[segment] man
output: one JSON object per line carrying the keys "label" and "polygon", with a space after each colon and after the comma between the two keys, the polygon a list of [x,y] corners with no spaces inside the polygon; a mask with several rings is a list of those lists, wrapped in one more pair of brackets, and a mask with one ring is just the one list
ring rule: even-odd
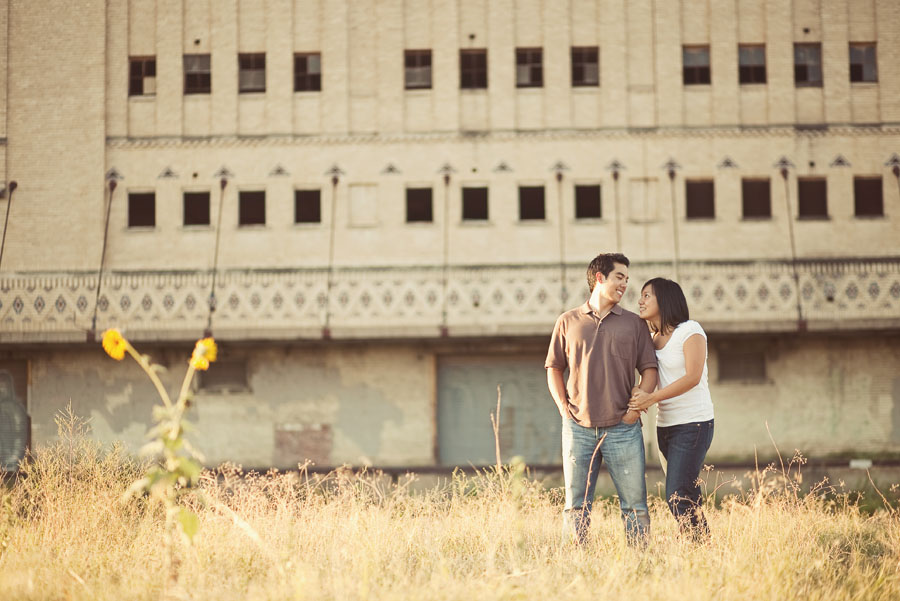
{"label": "man", "polygon": [[[640,389],[651,393],[657,385],[657,360],[648,327],[637,315],[621,308],[619,303],[627,288],[629,260],[621,253],[598,255],[589,265],[586,275],[591,296],[585,304],[562,314],[556,322],[545,364],[550,392],[562,418],[562,448],[566,495],[563,529],[580,543],[585,541],[590,522],[590,515],[599,466],[603,458],[618,493],[627,542],[641,546],[647,542],[650,524],[646,495],[644,447],[639,412],[627,409],[635,382],[635,368],[641,373]],[[568,383],[564,382],[563,373],[567,367],[569,371]]]}

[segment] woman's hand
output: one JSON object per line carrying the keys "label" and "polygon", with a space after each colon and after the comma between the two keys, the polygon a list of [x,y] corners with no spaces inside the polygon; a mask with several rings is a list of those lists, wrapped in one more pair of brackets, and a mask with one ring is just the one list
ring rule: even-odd
{"label": "woman's hand", "polygon": [[631,410],[642,412],[646,411],[655,401],[653,398],[652,394],[646,392],[638,389],[632,393],[632,395],[629,401],[628,408]]}

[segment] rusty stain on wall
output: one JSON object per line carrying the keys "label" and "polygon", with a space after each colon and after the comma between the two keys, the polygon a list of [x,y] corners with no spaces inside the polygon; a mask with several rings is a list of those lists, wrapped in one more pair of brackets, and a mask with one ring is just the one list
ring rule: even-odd
{"label": "rusty stain on wall", "polygon": [[274,461],[276,465],[284,466],[301,464],[308,460],[315,465],[331,465],[331,453],[333,442],[332,427],[328,424],[280,424],[275,426],[275,438]]}

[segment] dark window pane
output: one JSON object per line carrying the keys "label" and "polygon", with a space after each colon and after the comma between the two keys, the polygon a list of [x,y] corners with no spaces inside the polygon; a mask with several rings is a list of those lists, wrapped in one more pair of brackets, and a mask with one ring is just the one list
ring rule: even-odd
{"label": "dark window pane", "polygon": [[148,95],[154,95],[156,90],[155,79],[156,72],[155,65],[155,58],[130,58],[129,73],[129,96]]}
{"label": "dark window pane", "polygon": [[263,225],[266,223],[265,210],[265,191],[242,191],[239,195],[239,225],[243,226],[250,225]]}
{"label": "dark window pane", "polygon": [[462,220],[488,220],[488,188],[463,188],[462,193],[462,199],[463,203],[462,212]]}
{"label": "dark window pane", "polygon": [[689,219],[711,219],[715,217],[714,198],[714,183],[711,181],[688,181],[686,184],[686,217]]}
{"label": "dark window pane", "polygon": [[854,196],[855,216],[859,217],[884,216],[883,202],[882,177],[870,178],[858,177],[854,179]]}
{"label": "dark window pane", "polygon": [[878,82],[877,74],[876,47],[874,43],[855,43],[850,45],[850,82]]}
{"label": "dark window pane", "polygon": [[827,217],[827,188],[826,179],[798,179],[798,216],[801,218],[823,218]]}
{"label": "dark window pane", "polygon": [[766,83],[766,74],[765,47],[760,45],[743,45],[739,47],[739,80],[741,84],[749,84]]}
{"label": "dark window pane", "polygon": [[476,50],[460,50],[460,87],[464,89],[474,89],[487,88],[487,51],[483,49]]}
{"label": "dark window pane", "polygon": [[711,80],[710,71],[709,46],[701,47],[683,47],[683,81],[685,85],[705,84],[709,84]]}
{"label": "dark window pane", "polygon": [[431,188],[408,188],[406,194],[407,222],[429,222],[433,221],[432,205],[432,192]]}
{"label": "dark window pane", "polygon": [[517,87],[541,87],[543,83],[542,70],[542,49],[538,48],[534,49],[524,49],[520,48],[516,50],[516,81]]}
{"label": "dark window pane", "polygon": [[795,68],[795,81],[796,85],[805,86],[822,86],[821,45],[817,43],[813,44],[795,44],[794,48]]}
{"label": "dark window pane", "polygon": [[405,85],[406,89],[430,89],[432,86],[432,77],[431,54],[431,50],[407,50],[405,53]]}
{"label": "dark window pane", "polygon": [[220,393],[225,392],[246,392],[250,390],[247,374],[247,361],[243,359],[219,357],[215,362],[210,363],[209,369],[205,371],[198,371],[198,385],[201,390]]}
{"label": "dark window pane", "polygon": [[151,192],[149,193],[129,193],[128,198],[128,227],[155,227],[155,193]]}
{"label": "dark window pane", "polygon": [[575,185],[575,215],[577,219],[586,218],[598,218],[602,217],[601,202],[601,191],[599,185]]}
{"label": "dark window pane", "polygon": [[318,52],[309,54],[296,54],[294,58],[294,91],[321,91],[321,56]]}
{"label": "dark window pane", "polygon": [[265,54],[261,53],[254,54],[239,54],[239,92],[264,92],[266,88],[266,67]]}
{"label": "dark window pane", "polygon": [[321,199],[319,190],[295,190],[295,223],[317,223],[321,222]]}
{"label": "dark window pane", "polygon": [[768,179],[763,180],[742,180],[742,213],[744,218],[771,218],[771,210],[770,183]]}
{"label": "dark window pane", "polygon": [[544,186],[538,186],[534,187],[528,186],[519,187],[520,220],[542,220],[545,218]]}
{"label": "dark window pane", "polygon": [[764,381],[766,377],[765,353],[761,351],[741,349],[721,349],[718,353],[718,380],[743,380]]}
{"label": "dark window pane", "polygon": [[210,55],[206,54],[202,54],[194,55],[188,54],[183,56],[184,68],[184,94],[198,94],[211,92],[211,82]]}
{"label": "dark window pane", "polygon": [[185,226],[192,225],[210,225],[210,196],[209,192],[185,192],[183,196],[183,223]]}
{"label": "dark window pane", "polygon": [[572,86],[595,86],[599,85],[599,70],[598,49],[595,47],[572,47],[571,52],[572,58],[571,62],[572,68]]}

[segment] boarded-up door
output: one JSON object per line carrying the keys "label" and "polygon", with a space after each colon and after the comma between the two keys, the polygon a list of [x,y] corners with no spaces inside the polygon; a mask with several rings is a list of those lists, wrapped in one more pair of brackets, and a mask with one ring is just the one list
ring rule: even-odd
{"label": "boarded-up door", "polygon": [[13,471],[17,469],[20,461],[24,458],[27,447],[30,430],[30,423],[26,407],[27,375],[27,363],[23,361],[0,361],[0,471]]}
{"label": "boarded-up door", "polygon": [[489,465],[495,463],[495,446],[490,414],[497,409],[497,385],[501,386],[500,440],[502,461],[507,462],[515,455],[522,456],[528,465],[560,464],[561,460],[561,419],[547,388],[543,356],[452,356],[440,357],[438,365],[438,426],[439,460],[442,465]]}

